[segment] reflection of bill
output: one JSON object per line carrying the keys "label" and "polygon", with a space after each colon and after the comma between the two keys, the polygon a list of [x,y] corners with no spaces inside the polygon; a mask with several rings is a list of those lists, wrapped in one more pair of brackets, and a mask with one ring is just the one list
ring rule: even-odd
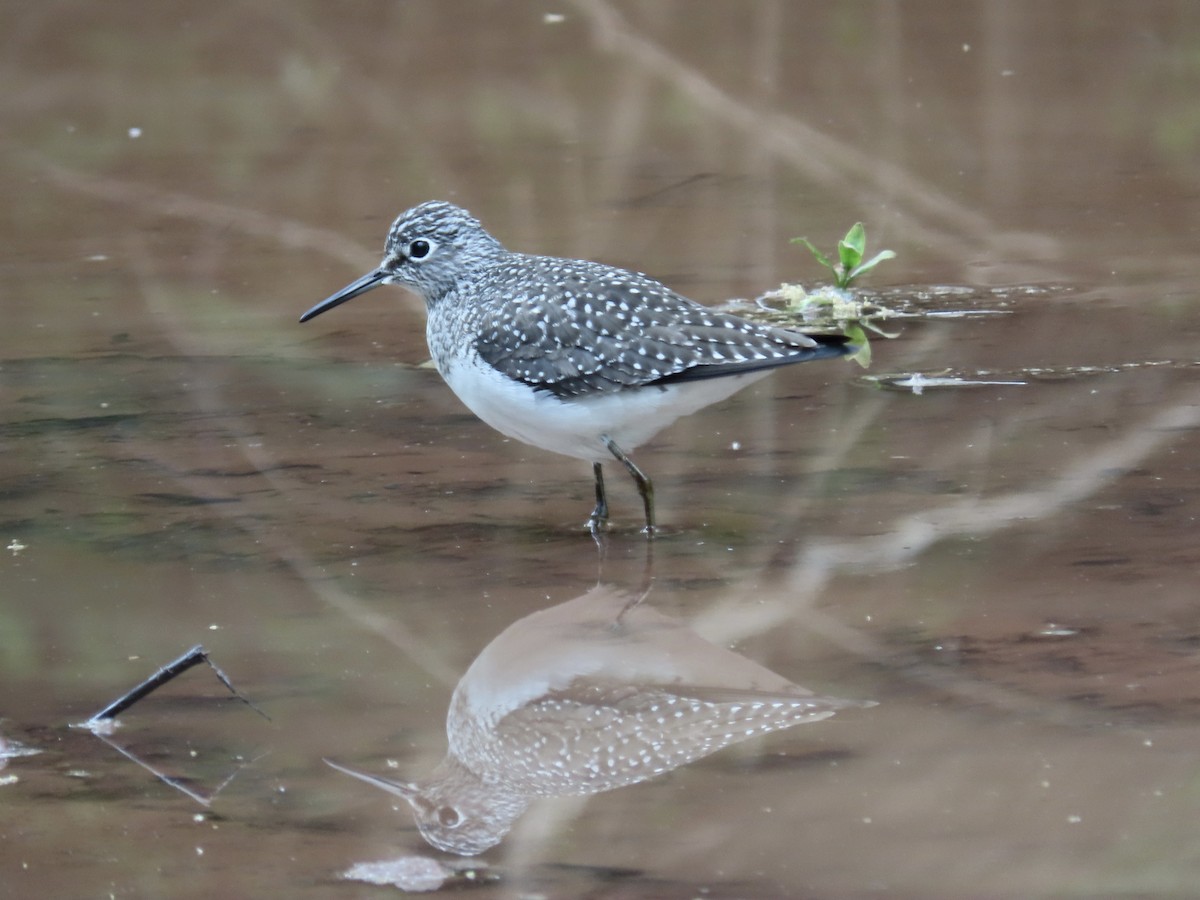
{"label": "reflection of bill", "polygon": [[581,597],[521,619],[499,635],[477,657],[455,688],[447,718],[448,754],[426,780],[400,784],[330,763],[336,768],[406,799],[424,838],[440,850],[466,855],[478,854],[499,842],[535,798],[594,794],[647,780],[751,737],[832,716],[838,709],[875,705],[868,702],[819,697],[742,656],[708,642],[686,626],[643,605],[629,605],[629,597],[601,585]]}

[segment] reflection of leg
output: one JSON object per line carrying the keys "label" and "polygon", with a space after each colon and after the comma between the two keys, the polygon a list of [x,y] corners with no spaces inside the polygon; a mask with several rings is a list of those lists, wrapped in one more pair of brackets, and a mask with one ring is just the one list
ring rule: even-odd
{"label": "reflection of leg", "polygon": [[588,521],[589,530],[594,534],[604,527],[608,518],[608,507],[601,463],[595,462],[593,467],[595,482],[595,489],[596,505]]}
{"label": "reflection of leg", "polygon": [[654,541],[647,541],[645,545],[646,549],[646,558],[642,576],[642,581],[638,593],[631,596],[617,614],[615,622],[620,626],[625,615],[645,601],[652,587],[654,566],[653,559],[653,553]]}
{"label": "reflection of leg", "polygon": [[655,525],[652,482],[633,462],[623,450],[608,435],[603,435],[602,439],[608,449],[625,467],[636,482],[643,501],[646,521],[644,532],[649,536],[653,536],[655,529]]}

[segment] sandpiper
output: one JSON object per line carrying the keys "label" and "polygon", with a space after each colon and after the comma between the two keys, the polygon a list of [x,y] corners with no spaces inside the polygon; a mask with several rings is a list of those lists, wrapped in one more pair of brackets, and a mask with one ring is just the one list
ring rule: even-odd
{"label": "sandpiper", "polygon": [[645,275],[591,261],[529,255],[508,250],[467,211],[446,201],[429,201],[403,212],[390,228],[381,265],[305,312],[303,323],[381,284],[396,283],[423,297],[428,311],[427,340],[436,368],[457,396],[482,420],[510,438],[593,463],[596,505],[587,523],[594,535],[609,519],[601,462],[618,459],[635,480],[643,501],[647,534],[655,531],[652,482],[626,454],[681,417],[727,397],[781,365],[841,356],[853,349],[844,336],[808,334],[715,311],[686,298]]}

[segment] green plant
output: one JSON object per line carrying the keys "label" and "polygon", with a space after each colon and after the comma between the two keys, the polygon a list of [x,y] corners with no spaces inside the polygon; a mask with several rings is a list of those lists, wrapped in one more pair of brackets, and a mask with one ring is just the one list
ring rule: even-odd
{"label": "green plant", "polygon": [[820,263],[830,269],[834,274],[834,284],[839,289],[847,290],[854,279],[872,269],[881,262],[895,257],[895,253],[889,249],[881,251],[868,261],[863,261],[866,248],[866,235],[864,225],[860,222],[853,225],[846,235],[838,244],[838,263],[833,263],[806,238],[802,237],[793,239],[791,243],[803,243]]}

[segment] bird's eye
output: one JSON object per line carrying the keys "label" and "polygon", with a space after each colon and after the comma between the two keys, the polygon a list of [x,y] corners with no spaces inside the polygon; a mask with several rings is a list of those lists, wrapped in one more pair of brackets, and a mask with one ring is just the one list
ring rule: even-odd
{"label": "bird's eye", "polygon": [[458,811],[452,806],[443,806],[438,808],[437,815],[440,824],[445,827],[450,828],[455,828],[461,823],[461,817]]}
{"label": "bird's eye", "polygon": [[423,239],[418,239],[411,242],[408,249],[408,256],[412,259],[421,259],[429,255],[433,248],[432,244],[428,241]]}

